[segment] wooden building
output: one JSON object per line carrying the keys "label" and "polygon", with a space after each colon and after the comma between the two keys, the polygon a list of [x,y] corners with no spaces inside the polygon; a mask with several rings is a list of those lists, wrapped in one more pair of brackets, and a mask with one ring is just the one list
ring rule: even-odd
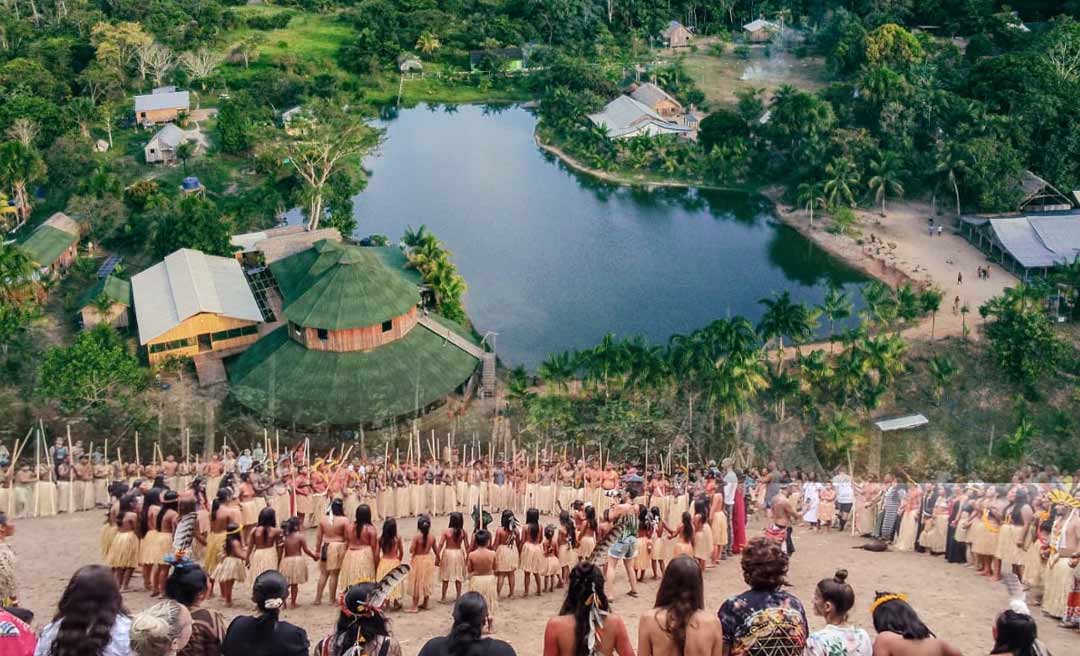
{"label": "wooden building", "polygon": [[[115,328],[126,328],[129,324],[130,311],[132,306],[131,282],[109,275],[101,279],[78,299],[79,315],[83,329],[88,329],[105,322]],[[109,304],[108,309],[102,313],[103,300],[107,300]]]}
{"label": "wooden building", "polygon": [[1029,170],[1024,170],[1019,184],[1021,197],[1016,210],[1021,213],[1042,212],[1055,212],[1071,210],[1073,206],[1072,199],[1044,179]]}
{"label": "wooden building", "polygon": [[753,43],[762,43],[770,41],[781,31],[781,27],[777,24],[760,18],[743,25],[743,32],[747,41]]}
{"label": "wooden building", "polygon": [[337,228],[324,228],[309,230],[306,225],[292,225],[273,228],[262,231],[233,235],[230,239],[230,245],[237,250],[234,254],[244,267],[264,266],[311,248],[317,241],[328,240],[339,242],[343,240]]}
{"label": "wooden building", "polygon": [[199,354],[224,351],[235,352],[256,342],[263,317],[239,263],[233,258],[209,256],[193,249],[181,249],[169,255],[161,262],[134,276],[131,281],[140,344],[147,348],[149,364],[155,365],[171,357],[193,357]]}
{"label": "wooden building", "polygon": [[693,36],[692,32],[678,21],[671,20],[665,29],[661,31],[661,38],[665,46],[671,48],[680,48],[689,46]]}
{"label": "wooden building", "polygon": [[282,296],[285,324],[264,336],[230,365],[229,379],[232,393],[239,402],[263,418],[308,426],[382,424],[436,404],[471,380],[484,353],[470,333],[455,323],[429,315],[421,308],[420,277],[415,271],[404,269],[405,257],[397,247],[361,247],[323,239],[310,248],[275,262],[269,266]]}
{"label": "wooden building", "polygon": [[60,279],[74,263],[77,258],[77,250],[80,234],[80,228],[78,222],[63,213],[58,212],[54,214],[34,230],[20,245],[26,251],[37,268],[34,276],[34,280]]}
{"label": "wooden building", "polygon": [[141,126],[145,126],[176,121],[182,113],[188,112],[190,108],[190,102],[189,91],[176,91],[174,87],[162,87],[146,95],[138,95],[134,97],[134,111],[137,124]]}
{"label": "wooden building", "polygon": [[639,84],[631,90],[630,96],[644,105],[662,117],[669,120],[678,120],[684,113],[684,108],[677,100],[657,85],[647,82]]}

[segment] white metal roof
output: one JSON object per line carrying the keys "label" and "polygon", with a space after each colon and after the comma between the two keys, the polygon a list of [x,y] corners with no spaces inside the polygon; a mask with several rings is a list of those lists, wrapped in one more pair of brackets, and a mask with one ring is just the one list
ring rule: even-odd
{"label": "white metal roof", "polygon": [[689,132],[690,128],[666,120],[644,104],[627,95],[620,95],[605,106],[601,112],[587,116],[593,123],[607,128],[609,137],[617,138],[639,129],[643,123],[651,122],[667,132]]}
{"label": "white metal roof", "polygon": [[171,148],[175,148],[186,139],[186,133],[175,125],[170,123],[157,132],[151,139],[151,144],[155,141],[164,146]]}
{"label": "white metal roof", "polygon": [[928,425],[929,421],[923,414],[915,414],[903,417],[875,422],[875,426],[883,432],[908,429]]}
{"label": "white metal roof", "polygon": [[997,240],[1017,262],[1026,268],[1050,268],[1058,264],[1070,263],[1080,252],[1080,214],[1075,213],[1057,214],[1048,213],[1043,215],[1031,215],[1012,218],[990,218],[989,223]]}
{"label": "white metal roof", "polygon": [[154,93],[147,95],[138,95],[134,97],[134,108],[135,112],[150,111],[164,109],[188,109],[190,105],[189,92],[185,91],[174,92],[168,92]]}
{"label": "white metal roof", "polygon": [[139,333],[140,344],[145,344],[178,326],[187,319],[201,313],[213,313],[238,319],[261,322],[262,315],[239,264],[235,259],[208,255],[193,249],[181,249],[169,255],[161,262],[134,276],[131,280]]}
{"label": "white metal roof", "polygon": [[776,23],[758,18],[744,25],[743,29],[749,32],[753,32],[764,29],[775,31],[779,31],[780,27]]}

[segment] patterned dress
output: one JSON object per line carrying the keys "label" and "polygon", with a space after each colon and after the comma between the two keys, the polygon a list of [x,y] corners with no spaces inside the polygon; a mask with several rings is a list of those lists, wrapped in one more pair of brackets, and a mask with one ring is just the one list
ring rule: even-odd
{"label": "patterned dress", "polygon": [[793,595],[778,589],[765,590],[750,590],[726,600],[717,612],[723,628],[723,641],[730,651],[730,656],[802,656],[809,632],[805,612],[799,599]]}
{"label": "patterned dress", "polygon": [[871,656],[873,651],[872,643],[868,634],[864,629],[851,626],[838,626],[829,624],[824,628],[811,634],[807,640],[805,650],[805,656]]}

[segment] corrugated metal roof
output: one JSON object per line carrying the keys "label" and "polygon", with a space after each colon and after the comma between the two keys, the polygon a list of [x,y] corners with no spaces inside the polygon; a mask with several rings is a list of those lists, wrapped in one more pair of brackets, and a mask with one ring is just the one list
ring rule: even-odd
{"label": "corrugated metal roof", "polygon": [[185,91],[178,92],[169,92],[155,93],[147,95],[138,95],[134,97],[134,108],[135,112],[150,111],[164,109],[180,109],[187,110],[190,106],[189,92]]}
{"label": "corrugated metal roof", "polygon": [[1026,268],[1049,268],[1059,264],[1071,262],[1080,252],[1080,214],[1067,215],[1027,216],[1012,218],[990,218],[989,223],[999,244],[1020,264]]}
{"label": "corrugated metal roof", "polygon": [[642,103],[650,108],[655,108],[659,102],[666,100],[672,102],[681,107],[681,104],[664,90],[655,84],[646,82],[640,85],[630,94],[632,98]]}
{"label": "corrugated metal roof", "polygon": [[171,148],[175,148],[186,139],[186,133],[175,125],[170,123],[153,135],[151,142],[156,141],[160,144]]}
{"label": "corrugated metal roof", "polygon": [[650,122],[665,130],[672,132],[686,132],[691,131],[688,127],[669,122],[644,104],[628,96],[621,95],[606,105],[603,111],[587,116],[593,123],[607,128],[609,137],[618,138],[641,128],[643,123]]}
{"label": "corrugated metal roof", "polygon": [[239,264],[235,259],[207,255],[197,250],[181,249],[167,256],[165,260],[134,276],[131,281],[138,323],[140,343],[145,344],[179,325],[187,319],[201,313],[211,313],[242,320],[262,322],[262,315]]}
{"label": "corrugated metal roof", "polygon": [[915,414],[903,417],[875,422],[875,426],[883,432],[908,429],[928,425],[929,421],[923,414]]}
{"label": "corrugated metal roof", "polygon": [[32,261],[40,267],[47,267],[55,263],[64,252],[78,240],[77,236],[65,230],[59,229],[47,224],[42,224],[29,235],[20,245],[27,253]]}
{"label": "corrugated metal roof", "polygon": [[764,29],[775,31],[779,31],[780,29],[779,25],[763,19],[756,19],[743,26],[743,29],[749,32],[755,32]]}

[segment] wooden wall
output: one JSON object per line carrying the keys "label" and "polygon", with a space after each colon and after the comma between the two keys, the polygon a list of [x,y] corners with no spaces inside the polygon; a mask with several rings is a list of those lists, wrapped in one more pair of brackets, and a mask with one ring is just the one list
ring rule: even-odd
{"label": "wooden wall", "polygon": [[92,304],[82,308],[80,312],[84,328],[89,329],[104,321],[113,327],[120,328],[129,326],[129,314],[127,305],[118,303],[114,303],[103,318]]}
{"label": "wooden wall", "polygon": [[[189,318],[176,327],[146,344],[150,364],[154,365],[170,357],[191,357],[200,354],[197,336],[256,325],[258,323],[209,313],[203,313]],[[259,334],[246,335],[212,342],[212,351],[217,351],[250,345],[259,339]],[[188,346],[167,351],[151,352],[151,345],[176,341],[189,338],[193,342]]]}
{"label": "wooden wall", "polygon": [[384,332],[381,324],[349,329],[327,331],[326,339],[320,339],[316,328],[310,327],[304,328],[290,323],[289,330],[290,336],[310,350],[317,350],[339,352],[363,351],[370,350],[404,337],[418,322],[418,309],[414,307],[405,314],[392,318],[391,330]]}
{"label": "wooden wall", "polygon": [[175,121],[178,118],[179,110],[175,108],[165,108],[167,109],[150,110],[137,113],[137,122],[141,125],[163,123]]}

